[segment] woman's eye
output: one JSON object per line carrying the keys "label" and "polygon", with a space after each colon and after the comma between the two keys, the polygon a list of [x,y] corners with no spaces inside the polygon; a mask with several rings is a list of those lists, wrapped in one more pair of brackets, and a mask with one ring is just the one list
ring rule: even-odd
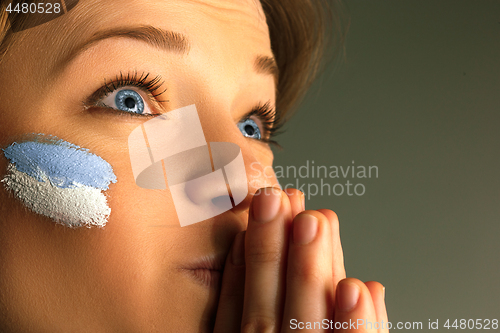
{"label": "woman's eye", "polygon": [[238,126],[243,135],[246,137],[257,139],[261,139],[262,138],[260,129],[256,122],[253,119],[249,118],[238,123]]}
{"label": "woman's eye", "polygon": [[152,113],[140,93],[130,88],[125,88],[121,89],[117,89],[109,95],[104,98],[100,103],[107,107],[115,109],[126,112],[138,114],[152,114]]}

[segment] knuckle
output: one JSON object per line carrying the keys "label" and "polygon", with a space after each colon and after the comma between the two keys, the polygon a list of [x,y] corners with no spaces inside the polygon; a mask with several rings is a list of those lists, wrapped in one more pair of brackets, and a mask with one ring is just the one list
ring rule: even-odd
{"label": "knuckle", "polygon": [[270,317],[263,314],[258,314],[260,315],[255,315],[242,322],[241,333],[267,333],[276,332],[278,329],[277,324],[275,318]]}
{"label": "knuckle", "polygon": [[302,284],[312,285],[322,283],[324,279],[324,274],[317,268],[313,266],[295,266],[295,264],[291,270],[292,278],[298,281]]}
{"label": "knuckle", "polygon": [[260,251],[253,251],[247,254],[245,259],[247,263],[264,264],[275,263],[279,262],[281,258],[281,254],[280,252],[275,250],[271,250],[265,251],[266,250],[262,250]]}
{"label": "knuckle", "polygon": [[281,242],[268,242],[266,243],[262,242],[257,243],[249,245],[245,254],[245,261],[248,263],[264,264],[269,263],[275,263],[280,261],[282,253],[281,250]]}

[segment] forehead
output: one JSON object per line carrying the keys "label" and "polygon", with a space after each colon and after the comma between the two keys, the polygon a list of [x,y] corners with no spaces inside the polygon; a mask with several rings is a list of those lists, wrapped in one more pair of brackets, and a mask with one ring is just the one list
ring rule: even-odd
{"label": "forehead", "polygon": [[61,40],[80,38],[91,34],[97,30],[116,26],[147,25],[156,26],[191,35],[196,39],[214,42],[212,36],[218,39],[225,36],[243,44],[253,40],[270,47],[268,28],[261,4],[258,0],[115,0],[111,1],[93,0],[80,0],[78,5],[70,12],[57,19],[50,22],[42,29],[33,30],[36,35],[38,33]]}
{"label": "forehead", "polygon": [[[67,14],[40,26],[20,33],[27,34],[18,40],[28,41],[19,47],[39,50],[35,57],[49,59],[55,64],[63,61],[70,51],[77,47],[100,31],[120,27],[151,26],[170,31],[174,31],[187,36],[195,52],[199,52],[199,56],[209,57],[220,60],[219,63],[232,64],[238,61],[242,62],[256,54],[272,57],[268,26],[260,1],[256,0],[115,0],[111,1],[93,0],[80,0],[77,6]],[[46,72],[55,71],[55,65],[51,68],[47,63]],[[26,54],[31,53],[20,50]]]}

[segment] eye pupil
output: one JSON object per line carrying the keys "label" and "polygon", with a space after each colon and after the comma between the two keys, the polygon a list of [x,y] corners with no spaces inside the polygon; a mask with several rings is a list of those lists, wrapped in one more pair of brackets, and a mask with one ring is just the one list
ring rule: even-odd
{"label": "eye pupil", "polygon": [[254,128],[250,125],[246,125],[244,128],[246,133],[250,136],[253,136],[255,132]]}
{"label": "eye pupil", "polygon": [[262,138],[261,133],[259,127],[256,122],[252,119],[249,118],[244,120],[239,123],[238,122],[238,127],[243,135],[244,136],[246,137],[260,140]]}
{"label": "eye pupil", "polygon": [[133,108],[136,106],[136,103],[134,99],[130,97],[126,98],[124,102],[127,107],[132,109]]}
{"label": "eye pupil", "polygon": [[144,111],[144,107],[145,107],[143,99],[140,94],[133,90],[125,89],[117,92],[115,99],[116,107],[120,110],[133,113],[142,114]]}

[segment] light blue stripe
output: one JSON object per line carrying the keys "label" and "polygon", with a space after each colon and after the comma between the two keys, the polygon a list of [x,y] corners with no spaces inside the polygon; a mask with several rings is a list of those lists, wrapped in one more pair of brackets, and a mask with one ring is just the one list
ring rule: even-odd
{"label": "light blue stripe", "polygon": [[109,183],[116,183],[117,179],[110,164],[100,157],[93,154],[88,150],[54,137],[41,134],[37,134],[34,140],[19,143],[15,142],[5,149],[2,149],[7,159],[16,166],[16,169],[27,174],[42,182],[45,175],[49,180],[51,184],[60,188],[69,188],[84,185],[104,190],[108,189]]}

